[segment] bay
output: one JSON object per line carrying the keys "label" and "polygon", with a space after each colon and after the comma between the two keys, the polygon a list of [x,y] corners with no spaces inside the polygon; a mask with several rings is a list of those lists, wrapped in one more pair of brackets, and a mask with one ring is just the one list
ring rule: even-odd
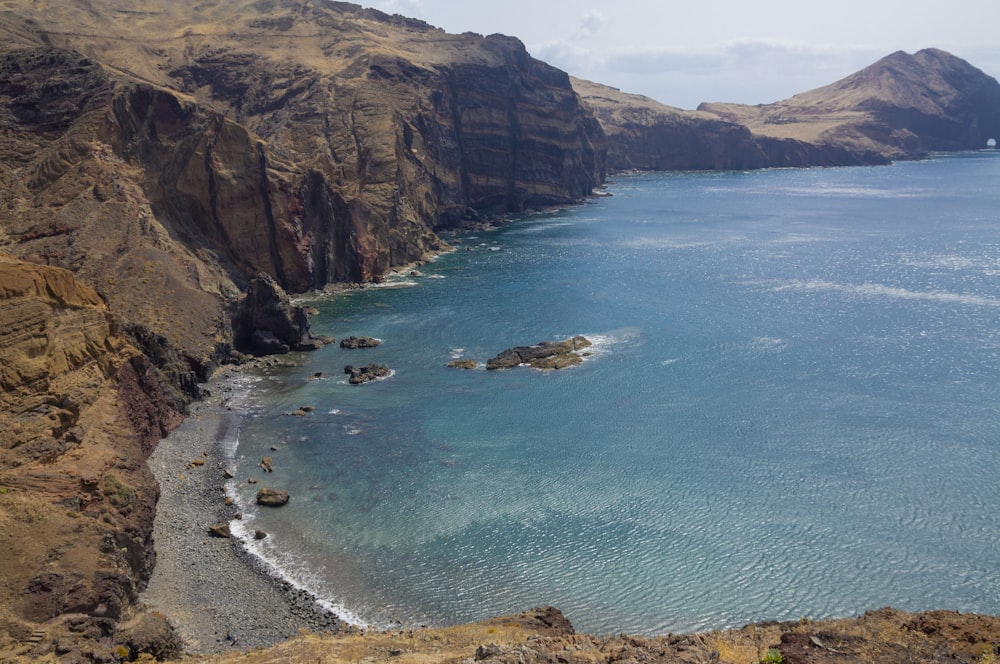
{"label": "bay", "polygon": [[[517,220],[494,232],[450,237],[458,250],[382,286],[311,300],[314,331],[335,336],[370,335],[384,340],[377,349],[351,351],[330,347],[260,373],[245,401],[233,491],[244,506],[243,533],[263,528],[270,537],[249,545],[280,572],[356,621],[378,625],[452,624],[553,603],[582,631],[654,634],[739,625],[756,620],[853,615],[878,606],[1000,613],[1000,211],[1000,153],[950,154],[886,167],[617,176],[605,196],[582,206]],[[483,362],[505,348],[581,334],[597,342],[585,364],[561,371],[454,369],[445,365],[459,356]],[[391,378],[363,386],[348,386],[343,366],[383,362],[395,371]],[[249,475],[294,496],[280,511],[255,508]],[[255,464],[264,454],[274,458],[274,472],[265,475]],[[304,405],[313,409],[304,416],[288,415]]]}

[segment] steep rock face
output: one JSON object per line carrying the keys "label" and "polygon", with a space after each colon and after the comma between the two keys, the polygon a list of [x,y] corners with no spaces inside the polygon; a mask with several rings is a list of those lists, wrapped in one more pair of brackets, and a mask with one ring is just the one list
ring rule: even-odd
{"label": "steep rock face", "polygon": [[[41,48],[0,54],[0,180],[5,197],[0,210],[0,243],[5,251],[36,263],[63,266],[97,290],[131,330],[169,340],[190,365],[180,373],[202,374],[229,326],[216,312],[225,300],[240,292],[230,275],[237,274],[223,247],[198,234],[182,215],[157,215],[155,211],[176,189],[166,168],[160,178],[143,167],[156,163],[157,151],[177,147],[177,161],[186,154],[177,143],[195,143],[207,130],[208,121],[169,124],[180,112],[180,103],[165,94],[157,104],[141,102],[156,98],[145,85],[124,85],[94,62],[78,54]],[[161,139],[151,142],[138,129],[156,133]]]}
{"label": "steep rock face", "polygon": [[715,170],[760,168],[769,164],[769,157],[756,142],[750,131],[742,125],[721,120],[711,115],[668,107],[644,96],[623,93],[618,89],[574,78],[574,88],[602,125],[608,138],[607,166],[610,171],[643,170]]}
{"label": "steep rock face", "polygon": [[154,368],[127,343],[114,317],[94,290],[82,285],[66,270],[2,258],[0,262],[0,431],[0,531],[5,555],[0,556],[0,574],[4,579],[0,600],[12,613],[0,612],[0,633],[22,639],[32,624],[68,613],[85,613],[84,622],[116,619],[129,612],[155,561],[151,537],[152,516],[158,489],[144,461],[159,439],[181,420],[177,405],[162,392]]}
{"label": "steep rock face", "polygon": [[913,54],[897,52],[840,81],[773,104],[752,107],[733,104],[703,104],[699,109],[724,119],[746,125],[757,135],[777,139],[793,139],[820,146],[829,146],[883,160],[921,158],[931,151],[980,149],[986,147],[988,139],[1000,136],[1000,83],[960,58],[937,49],[926,49]]}
{"label": "steep rock face", "polygon": [[139,13],[122,11],[116,1],[44,3],[22,1],[8,7],[7,31],[11,43],[75,50],[126,75],[121,84],[148,86],[114,100],[114,118],[122,136],[108,138],[145,179],[142,186],[154,219],[187,245],[207,238],[239,276],[263,270],[289,291],[299,291],[332,282],[374,280],[391,268],[445,248],[433,231],[478,214],[501,214],[582,199],[603,179],[603,135],[597,122],[580,106],[565,74],[530,57],[518,40],[500,36],[450,35],[422,23],[344,3],[311,3],[300,0],[184,5],[153,0]]}
{"label": "steep rock face", "polygon": [[228,311],[255,273],[266,273],[287,291],[298,292],[336,282],[374,281],[391,268],[446,249],[434,232],[466,219],[582,199],[604,178],[604,136],[597,122],[581,107],[565,74],[530,57],[519,41],[501,36],[450,35],[424,24],[343,3],[316,4],[295,0],[189,5],[153,1],[136,14],[113,1],[56,3],[23,1],[7,5],[0,31],[8,38],[0,58],[0,176],[6,204],[0,206],[0,242],[8,252],[35,262],[64,266],[100,291],[135,340],[160,338],[177,350],[178,363],[158,369],[188,386],[203,378],[232,342]]}
{"label": "steep rock face", "polygon": [[623,93],[617,89],[574,78],[573,86],[601,123],[608,138],[607,166],[610,171],[647,170],[741,170],[774,167],[832,166],[886,163],[887,159],[880,154],[843,145],[819,144],[797,139],[768,136],[755,133],[738,118],[699,111],[688,111],[670,107],[643,96]]}

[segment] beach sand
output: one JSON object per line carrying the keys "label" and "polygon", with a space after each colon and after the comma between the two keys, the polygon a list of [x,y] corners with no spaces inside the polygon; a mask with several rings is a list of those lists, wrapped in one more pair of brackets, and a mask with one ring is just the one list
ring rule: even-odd
{"label": "beach sand", "polygon": [[[148,608],[164,614],[182,637],[188,654],[208,654],[265,647],[284,640],[306,628],[316,632],[337,631],[346,626],[315,602],[314,597],[269,574],[257,558],[246,552],[239,540],[214,537],[209,532],[209,526],[237,519],[237,507],[225,505],[224,471],[242,414],[232,405],[239,392],[232,379],[239,371],[231,367],[223,369],[208,385],[209,396],[193,405],[185,422],[160,443],[148,462],[162,489],[153,530],[158,561],[148,587],[139,599]],[[191,466],[195,460],[202,460],[204,464]]]}

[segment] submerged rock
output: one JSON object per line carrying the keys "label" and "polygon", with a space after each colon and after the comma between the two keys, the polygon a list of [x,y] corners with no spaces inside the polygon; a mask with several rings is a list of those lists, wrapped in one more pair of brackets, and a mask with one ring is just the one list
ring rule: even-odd
{"label": "submerged rock", "polygon": [[452,368],[471,369],[469,370],[477,368],[477,363],[475,360],[467,359],[458,359],[449,362],[447,366]]}
{"label": "submerged rock", "polygon": [[581,363],[584,357],[576,352],[592,346],[592,342],[581,335],[558,342],[546,341],[530,346],[520,346],[505,350],[493,358],[487,361],[486,367],[489,371],[509,368],[526,364],[534,368],[543,369],[561,369]]}

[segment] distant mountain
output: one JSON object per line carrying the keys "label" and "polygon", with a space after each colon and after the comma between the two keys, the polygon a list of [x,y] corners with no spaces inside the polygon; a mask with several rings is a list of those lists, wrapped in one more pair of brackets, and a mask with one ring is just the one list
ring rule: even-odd
{"label": "distant mountain", "polygon": [[977,149],[986,147],[988,139],[1000,137],[1000,83],[963,60],[940,50],[927,48],[913,55],[897,52],[836,83],[773,104],[752,106],[722,103],[702,104],[697,111],[682,111],[636,96],[574,79],[574,87],[596,114],[609,137],[608,165],[612,170],[673,168],[686,169],[869,164],[886,163],[891,160],[921,158],[933,151]]}

